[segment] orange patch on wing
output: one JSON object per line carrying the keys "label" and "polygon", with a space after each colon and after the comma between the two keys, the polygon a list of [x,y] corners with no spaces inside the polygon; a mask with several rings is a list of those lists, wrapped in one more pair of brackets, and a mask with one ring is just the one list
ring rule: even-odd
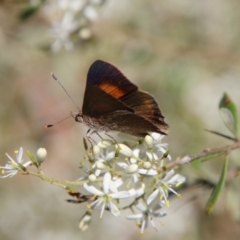
{"label": "orange patch on wing", "polygon": [[122,90],[122,89],[115,85],[109,84],[111,83],[105,83],[103,82],[99,85],[100,89],[101,89],[107,93],[115,98],[119,98],[126,94],[127,93]]}

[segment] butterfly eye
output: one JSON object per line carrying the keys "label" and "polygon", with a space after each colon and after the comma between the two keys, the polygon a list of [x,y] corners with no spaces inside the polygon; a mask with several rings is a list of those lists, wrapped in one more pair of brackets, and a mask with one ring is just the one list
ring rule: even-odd
{"label": "butterfly eye", "polygon": [[75,121],[78,122],[82,123],[83,121],[82,114],[78,113],[75,117]]}
{"label": "butterfly eye", "polygon": [[75,121],[78,122],[82,123],[83,121],[82,115],[80,114],[78,114],[77,116],[76,114]]}
{"label": "butterfly eye", "polygon": [[70,112],[70,115],[74,118],[76,122],[78,122],[82,123],[83,121],[82,112]]}

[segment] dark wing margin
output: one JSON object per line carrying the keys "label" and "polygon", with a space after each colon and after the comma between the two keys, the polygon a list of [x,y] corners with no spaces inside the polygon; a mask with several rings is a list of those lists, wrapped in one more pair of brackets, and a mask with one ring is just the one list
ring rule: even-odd
{"label": "dark wing margin", "polygon": [[117,68],[110,64],[101,60],[96,60],[91,66],[88,72],[87,78],[86,89],[92,86],[97,86],[104,91],[115,98],[119,98],[123,96],[131,93],[138,90],[138,87],[134,84],[129,81]]}
{"label": "dark wing margin", "polygon": [[143,117],[151,122],[155,125],[163,132],[167,132],[168,128],[169,128],[168,124],[164,121],[164,117],[161,112],[156,101],[155,100],[151,95],[145,92],[141,91],[137,91],[129,95],[121,97],[120,100],[125,104],[131,108],[133,109],[135,114],[140,116]]}

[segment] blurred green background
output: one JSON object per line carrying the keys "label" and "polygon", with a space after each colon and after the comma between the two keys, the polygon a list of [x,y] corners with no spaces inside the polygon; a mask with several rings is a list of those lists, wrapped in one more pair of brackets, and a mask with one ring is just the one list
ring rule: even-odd
{"label": "blurred green background", "polygon": [[[40,10],[32,17],[22,22],[18,17],[23,5],[4,0],[0,7],[0,142],[1,165],[6,164],[5,152],[14,157],[13,151],[22,146],[25,151],[29,150],[34,153],[39,147],[46,147],[48,156],[42,167],[46,175],[56,178],[74,180],[79,178],[78,164],[83,158],[84,151],[82,140],[87,128],[71,119],[65,121],[51,129],[45,129],[44,125],[53,123],[68,116],[70,111],[77,110],[62,90],[51,77],[49,73],[54,72],[80,107],[82,103],[87,71],[93,61],[101,59],[111,63],[120,69],[128,78],[142,89],[154,95],[170,127],[169,136],[164,139],[168,143],[172,158],[198,152],[205,148],[219,147],[230,143],[203,130],[209,129],[229,134],[219,115],[218,104],[225,90],[240,110],[240,2],[236,0],[208,0],[202,1],[178,0],[120,0],[108,0],[98,11],[99,17],[89,25],[93,37],[87,41],[81,41],[70,51],[62,50],[52,53],[47,46],[51,41],[47,33],[50,27],[44,15]],[[86,232],[79,232],[78,222],[85,211],[85,206],[68,204],[64,200],[68,198],[65,191],[32,177],[19,175],[13,178],[0,180],[0,239],[30,239],[45,240],[56,239],[60,240],[71,239],[163,239],[167,240],[180,239],[240,239],[240,227],[233,215],[234,210],[240,213],[240,209],[233,209],[232,212],[225,208],[226,192],[222,197],[211,217],[205,216],[203,209],[210,192],[199,188],[189,189],[181,198],[173,201],[167,217],[162,219],[163,224],[159,224],[157,232],[150,226],[142,237],[134,223],[124,219],[125,212],[118,220],[106,212],[100,222],[97,212],[90,227]],[[187,176],[190,182],[200,177],[216,181],[220,174],[222,159],[217,159],[203,165],[201,175],[190,166],[184,166],[181,172]],[[239,162],[239,151],[231,155],[231,161]]]}

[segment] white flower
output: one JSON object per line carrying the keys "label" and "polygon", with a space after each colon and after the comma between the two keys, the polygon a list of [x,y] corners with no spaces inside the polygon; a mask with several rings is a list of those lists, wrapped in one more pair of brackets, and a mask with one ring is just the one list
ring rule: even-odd
{"label": "white flower", "polygon": [[[157,133],[150,133],[151,138],[152,136],[153,142],[152,151],[155,155],[154,156],[155,159],[157,155],[159,159],[160,158],[165,154],[166,154],[168,148],[168,144],[166,143],[162,143],[161,141],[163,138],[165,136]],[[167,157],[170,161],[171,159],[170,155],[169,154]],[[149,156],[151,160],[151,158],[148,154],[148,158]],[[152,153],[151,152],[147,151],[149,152],[147,153]]]}
{"label": "white flower", "polygon": [[166,205],[169,206],[169,201],[167,200],[169,191],[173,192],[175,195],[180,196],[171,186],[174,185],[178,186],[184,182],[185,182],[185,177],[182,176],[178,174],[174,175],[174,170],[170,170],[163,179],[160,180],[156,183],[157,187],[154,191],[148,198],[147,200],[147,204],[149,204],[158,196],[160,196],[160,198],[164,198]]}
{"label": "white flower", "polygon": [[[179,194],[172,188],[184,182],[185,178],[179,174],[175,174],[174,170],[170,170],[164,174],[162,172],[164,166],[166,166],[166,161],[171,158],[168,154],[168,145],[161,142],[163,135],[157,134],[152,134],[142,139],[131,141],[133,139],[122,141],[116,144],[111,140],[103,139],[95,146],[93,146],[93,151],[92,158],[88,161],[91,165],[86,174],[88,175],[87,182],[83,183],[84,188],[94,196],[88,207],[92,209],[101,208],[100,217],[102,217],[104,210],[108,210],[115,216],[119,216],[121,210],[135,206],[142,212],[126,217],[129,219],[135,220],[140,224],[142,234],[150,222],[156,230],[156,227],[153,218],[159,218],[167,214],[165,212],[159,211],[163,205],[169,206],[168,196],[170,191],[179,196]],[[139,203],[139,199],[146,198],[144,205]],[[121,204],[125,206],[122,208],[118,205],[121,198]],[[133,204],[128,205],[129,199]],[[88,224],[88,217],[85,222]],[[83,228],[85,228],[84,221]]]}
{"label": "white flower", "polygon": [[55,39],[54,43],[52,45],[52,50],[55,51],[59,50],[62,46],[63,47],[67,50],[69,50],[73,48],[73,43],[71,39],[70,38],[71,33],[73,33],[78,28],[78,24],[74,19],[73,20],[74,16],[71,11],[67,12],[66,12],[60,22],[55,23],[52,29],[52,34]]}
{"label": "white flower", "polygon": [[144,231],[148,226],[149,220],[156,231],[157,229],[157,228],[154,221],[154,218],[160,218],[166,215],[166,212],[159,212],[158,210],[162,208],[162,204],[160,203],[159,203],[152,208],[151,208],[148,206],[144,206],[142,203],[138,202],[136,206],[136,208],[142,213],[126,216],[127,219],[132,220],[136,220],[141,229],[140,232],[140,233],[144,233]]}
{"label": "white flower", "polygon": [[149,176],[153,176],[157,175],[157,171],[153,169],[145,169],[141,168],[143,169],[139,169],[139,173],[143,175]]}
{"label": "white flower", "polygon": [[89,5],[85,7],[83,11],[86,18],[90,20],[91,21],[93,21],[97,19],[98,18],[98,14],[95,8],[90,5]]}
{"label": "white flower", "polygon": [[128,198],[133,196],[137,193],[134,190],[124,191],[117,192],[117,188],[113,183],[111,175],[111,174],[107,172],[104,176],[103,179],[102,186],[102,190],[100,190],[93,186],[86,183],[84,183],[84,188],[89,192],[93,194],[98,196],[97,200],[96,200],[89,205],[92,209],[95,209],[101,206],[101,210],[100,217],[101,219],[105,208],[108,208],[113,215],[116,216],[120,216],[120,212],[118,208],[114,203],[114,200],[117,199]]}
{"label": "white flower", "polygon": [[153,132],[151,133],[150,134],[150,135],[153,139],[155,143],[159,143],[165,135],[164,135],[157,133]]}
{"label": "white flower", "polygon": [[9,160],[5,166],[4,167],[0,167],[1,170],[2,168],[2,173],[4,175],[0,177],[2,178],[13,177],[15,175],[20,171],[23,170],[23,167],[26,167],[30,165],[31,163],[31,161],[29,161],[25,163],[23,163],[23,158],[22,160],[23,153],[23,149],[21,146],[16,157],[17,161],[13,160],[6,152],[6,156],[7,156]]}
{"label": "white flower", "polygon": [[51,45],[51,51],[57,51],[63,48],[66,50],[73,50],[75,43],[79,43],[79,40],[89,40],[92,36],[92,32],[90,28],[90,22],[94,21],[98,18],[101,5],[103,5],[105,1],[103,0],[59,0],[55,1],[52,0],[48,1],[43,1],[45,2],[42,6],[43,12],[48,21],[51,25],[50,34],[54,39]]}
{"label": "white flower", "polygon": [[139,156],[140,152],[140,149],[137,148],[133,150],[133,155],[130,159],[130,163],[134,164],[138,162],[138,160],[137,160]]}
{"label": "white flower", "polygon": [[132,186],[136,192],[136,196],[138,197],[143,195],[144,193],[145,186],[140,180],[140,175],[138,172],[138,165],[136,164],[128,164],[124,162],[120,162],[116,164],[125,170],[125,173],[121,175],[121,178],[124,183],[126,183],[127,188],[129,188]]}
{"label": "white flower", "polygon": [[[153,150],[159,158],[162,158],[164,154],[165,155],[167,152],[168,144],[166,143],[159,143],[155,145],[154,144]],[[167,159],[171,160],[171,157],[169,153],[166,157]]]}
{"label": "white flower", "polygon": [[115,155],[115,151],[110,151],[106,150],[106,151],[103,152],[105,153],[101,153],[99,157],[97,159],[98,161],[102,161],[105,162],[109,161],[113,159]]}
{"label": "white flower", "polygon": [[129,179],[129,183],[128,181],[127,185],[130,186],[131,182],[132,179],[134,183],[138,182],[139,180],[140,175],[138,173],[138,165],[136,164],[129,164],[125,162],[119,162],[116,164],[125,170],[125,174],[123,176],[125,180]]}
{"label": "white flower", "polygon": [[112,160],[113,159],[115,155],[115,151],[109,151],[104,149],[104,153],[101,153],[99,157],[97,158],[95,163],[92,165],[92,169],[96,170],[95,171],[95,175],[98,176],[104,171],[108,170],[108,164],[107,162]]}
{"label": "white flower", "polygon": [[60,9],[65,10],[65,11],[68,10],[72,10],[73,12],[77,12],[81,10],[82,10],[82,9],[84,5],[84,1],[78,0],[58,0],[57,2]]}

